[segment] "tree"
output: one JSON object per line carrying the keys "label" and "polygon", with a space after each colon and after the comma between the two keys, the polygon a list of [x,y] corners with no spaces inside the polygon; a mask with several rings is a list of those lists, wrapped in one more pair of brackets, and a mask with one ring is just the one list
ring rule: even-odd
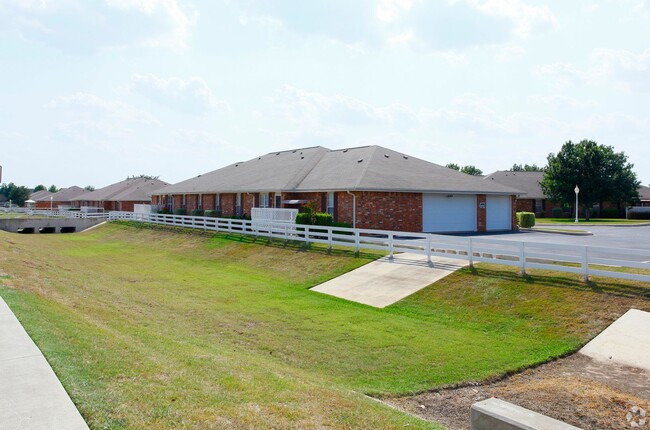
{"label": "tree", "polygon": [[91,192],[95,190],[95,187],[91,185],[88,185],[84,187],[84,190]]}
{"label": "tree", "polygon": [[58,192],[59,190],[57,186],[53,185],[51,185],[48,189],[49,192],[54,193]]}
{"label": "tree", "polygon": [[140,178],[152,180],[153,179],[159,179],[159,176],[154,176],[142,174],[140,175],[135,176],[137,175],[128,176],[126,179],[140,179]]}
{"label": "tree", "polygon": [[477,176],[479,176],[483,174],[482,170],[481,170],[476,167],[472,165],[467,165],[469,166],[463,166],[460,170],[460,172],[470,175]]}
{"label": "tree", "polygon": [[483,173],[480,169],[479,169],[472,165],[464,166],[462,167],[457,164],[453,163],[448,163],[445,167],[467,174],[476,176],[484,174]]}
{"label": "tree", "polygon": [[0,185],[0,193],[13,203],[19,206],[23,206],[26,200],[28,200],[32,192],[31,189],[24,186],[18,186],[13,183]]}
{"label": "tree", "polygon": [[511,171],[516,172],[543,172],[545,168],[541,167],[540,167],[535,164],[530,165],[526,164],[522,166],[522,164],[513,164]]}
{"label": "tree", "polygon": [[640,184],[632,170],[633,165],[627,161],[628,157],[622,152],[616,153],[611,146],[599,145],[594,141],[584,140],[576,144],[570,141],[566,142],[557,154],[550,153],[547,159],[548,163],[542,180],[540,184],[544,193],[548,199],[565,204],[572,204],[575,200],[574,186],[579,186],[579,203],[585,210],[585,219],[589,220],[589,210],[596,202],[611,201],[628,201],[638,198],[638,188]]}
{"label": "tree", "polygon": [[39,191],[46,190],[46,186],[41,184],[39,185],[37,185],[33,190],[33,192],[37,192]]}

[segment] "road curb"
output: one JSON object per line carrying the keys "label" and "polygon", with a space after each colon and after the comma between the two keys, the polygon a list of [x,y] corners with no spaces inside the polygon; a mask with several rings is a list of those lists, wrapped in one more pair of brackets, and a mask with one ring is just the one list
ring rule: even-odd
{"label": "road curb", "polygon": [[566,230],[564,231],[550,229],[542,228],[521,228],[520,226],[520,230],[530,232],[536,232],[554,234],[559,234],[577,236],[593,236],[593,233],[589,231],[579,231],[581,232],[575,231],[576,232]]}

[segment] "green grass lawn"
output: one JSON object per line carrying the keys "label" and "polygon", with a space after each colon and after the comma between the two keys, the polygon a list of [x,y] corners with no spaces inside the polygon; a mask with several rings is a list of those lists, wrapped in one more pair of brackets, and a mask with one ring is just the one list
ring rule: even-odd
{"label": "green grass lawn", "polygon": [[438,428],[369,399],[363,395],[400,395],[497,376],[574,351],[630,307],[650,310],[650,289],[648,284],[602,280],[585,285],[575,276],[540,272],[532,277],[519,278],[514,269],[485,265],[475,270],[464,269],[390,307],[377,309],[308,291],[310,287],[370,261],[376,256],[338,251],[329,254],[321,248],[306,250],[293,246],[227,235],[210,236],[112,223],[82,234],[23,236],[0,231],[0,293],[44,353],[91,428]]}
{"label": "green grass lawn", "polygon": [[[584,223],[585,225],[594,224],[643,224],[650,223],[650,220],[634,220],[620,219],[598,218],[590,218],[589,222],[583,218],[579,218],[579,224]],[[536,218],[536,224],[575,224],[575,218]]]}

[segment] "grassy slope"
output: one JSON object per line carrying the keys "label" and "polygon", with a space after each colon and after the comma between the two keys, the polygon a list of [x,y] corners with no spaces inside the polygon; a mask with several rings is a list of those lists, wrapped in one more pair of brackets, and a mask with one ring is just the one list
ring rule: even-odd
{"label": "grassy slope", "polygon": [[244,242],[222,237],[211,238],[129,227],[113,224],[80,235],[28,236],[1,234],[0,266],[9,276],[0,292],[48,358],[92,428],[174,428],[182,426],[223,427],[333,427],[400,428],[408,422],[413,429],[427,425],[362,397],[359,393],[399,394],[488,377],[539,362],[576,348],[630,306],[650,309],[648,286],[631,283],[602,283],[583,286],[576,278],[548,276],[522,279],[509,270],[487,266],[473,273],[466,269],[384,310],[376,309],[307,291],[309,287],[367,262],[370,257],[354,258],[348,254],[333,255]]}

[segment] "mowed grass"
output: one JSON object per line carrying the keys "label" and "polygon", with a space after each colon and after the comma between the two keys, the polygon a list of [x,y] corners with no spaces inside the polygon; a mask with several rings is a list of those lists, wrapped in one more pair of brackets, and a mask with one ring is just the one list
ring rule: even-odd
{"label": "mowed grass", "polygon": [[400,395],[494,377],[565,354],[579,347],[630,307],[650,310],[650,291],[646,283],[602,281],[583,285],[576,277],[541,272],[531,277],[520,278],[513,269],[484,265],[475,270],[464,269],[390,307],[377,309],[308,291],[310,287],[373,260],[374,256],[337,251],[329,255],[321,248],[310,250],[236,236],[209,236],[165,229],[143,229],[114,222],[82,234],[29,236],[0,233],[0,293],[45,354],[91,428],[438,428],[385,406],[363,395]]}

